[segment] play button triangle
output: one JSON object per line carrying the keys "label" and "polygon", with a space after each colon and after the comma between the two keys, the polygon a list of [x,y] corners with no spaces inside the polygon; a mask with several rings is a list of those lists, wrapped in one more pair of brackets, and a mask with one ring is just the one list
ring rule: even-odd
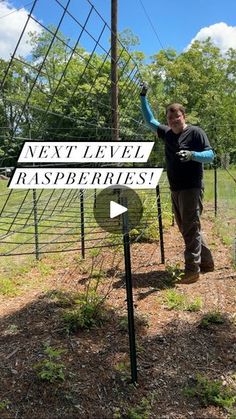
{"label": "play button triangle", "polygon": [[114,218],[122,214],[128,210],[127,208],[113,201],[110,201],[110,218]]}

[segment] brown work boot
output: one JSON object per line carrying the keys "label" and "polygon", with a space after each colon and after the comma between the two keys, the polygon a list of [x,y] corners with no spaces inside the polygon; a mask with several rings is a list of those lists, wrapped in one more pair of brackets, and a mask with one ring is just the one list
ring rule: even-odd
{"label": "brown work boot", "polygon": [[213,272],[214,270],[214,264],[208,264],[210,265],[205,264],[201,264],[203,265],[200,265],[200,269],[202,273]]}
{"label": "brown work boot", "polygon": [[200,277],[200,273],[198,272],[189,271],[185,271],[183,275],[178,283],[179,284],[190,284],[198,281]]}

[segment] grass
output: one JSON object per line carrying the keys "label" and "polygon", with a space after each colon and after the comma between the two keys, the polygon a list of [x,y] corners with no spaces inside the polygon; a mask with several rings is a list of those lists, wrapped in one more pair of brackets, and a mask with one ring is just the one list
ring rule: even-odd
{"label": "grass", "polygon": [[[49,258],[41,261],[37,261],[31,258],[27,258],[17,259],[14,264],[14,258],[8,258],[4,265],[3,262],[0,271],[0,294],[9,297],[13,297],[20,294],[30,287],[33,288],[44,281],[47,277],[51,275],[58,266],[59,264],[58,256],[52,256]],[[7,263],[7,261],[11,261],[11,264]],[[60,261],[63,263],[63,260]]]}
{"label": "grass", "polygon": [[19,286],[19,282],[18,281],[14,281],[10,279],[6,278],[1,278],[0,281],[0,295],[11,297],[17,296],[20,292]]}
{"label": "grass", "polygon": [[171,289],[166,291],[163,298],[164,298],[164,302],[169,310],[178,310],[194,312],[201,310],[202,306],[202,301],[200,297],[196,297],[195,299],[191,299],[187,296],[176,291]]}
{"label": "grass", "polygon": [[[219,203],[224,200],[231,202],[231,206],[232,208],[236,206],[236,194],[232,192],[236,190],[236,184],[232,178],[225,169],[217,169],[217,189],[218,193]],[[205,170],[204,172],[205,190],[204,197],[206,201],[210,201],[214,202],[214,170],[212,169],[210,170]],[[236,179],[236,167],[232,167],[228,169],[231,175]]]}
{"label": "grass", "polygon": [[[217,216],[215,219],[216,230],[223,242],[227,245],[232,246],[235,238],[236,230],[236,220],[235,216],[236,200],[236,184],[232,177],[228,173],[225,169],[217,169]],[[205,170],[205,189],[204,198],[205,202],[211,203],[212,207],[212,216],[214,217],[213,209],[215,200],[214,199],[214,170]],[[228,169],[230,173],[236,180],[236,168],[234,167]]]}

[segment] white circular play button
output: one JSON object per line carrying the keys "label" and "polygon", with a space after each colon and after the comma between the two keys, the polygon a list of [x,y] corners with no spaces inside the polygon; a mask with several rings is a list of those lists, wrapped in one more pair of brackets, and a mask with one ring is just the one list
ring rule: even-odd
{"label": "white circular play button", "polygon": [[128,211],[128,208],[113,201],[110,201],[110,218],[114,218]]}
{"label": "white circular play button", "polygon": [[98,193],[94,202],[94,216],[98,225],[103,229],[111,233],[120,234],[118,233],[123,233],[123,215],[121,214],[127,213],[128,225],[128,230],[130,231],[139,225],[143,214],[143,208],[141,200],[137,193],[133,189],[126,187],[122,187],[117,185],[117,186],[108,187]]}

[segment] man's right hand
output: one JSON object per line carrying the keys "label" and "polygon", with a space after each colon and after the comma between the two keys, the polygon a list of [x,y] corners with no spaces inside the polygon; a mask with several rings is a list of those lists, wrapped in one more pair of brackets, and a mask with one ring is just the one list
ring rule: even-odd
{"label": "man's right hand", "polygon": [[143,82],[141,85],[141,90],[140,95],[142,96],[146,96],[148,90],[148,86],[147,83]]}

